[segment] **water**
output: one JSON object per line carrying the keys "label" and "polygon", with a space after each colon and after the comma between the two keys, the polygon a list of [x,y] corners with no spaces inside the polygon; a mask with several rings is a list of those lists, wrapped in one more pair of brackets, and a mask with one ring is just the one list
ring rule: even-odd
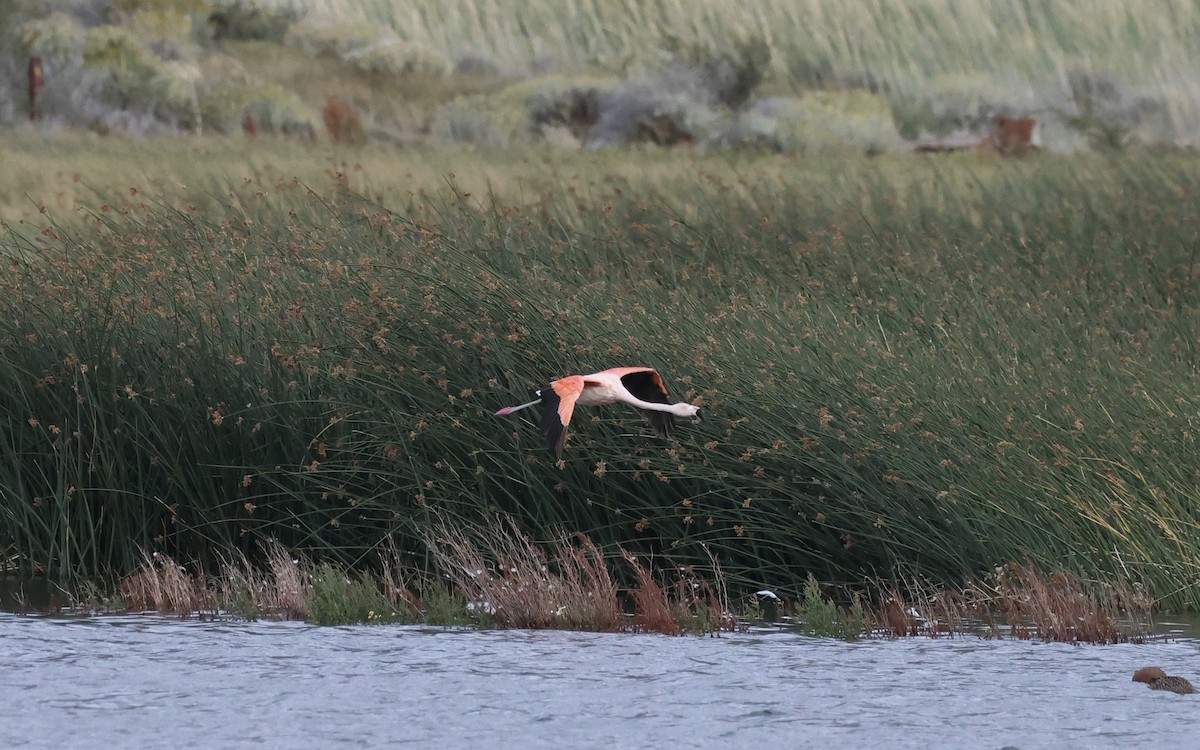
{"label": "water", "polygon": [[1139,744],[1189,747],[1200,730],[1200,695],[1175,696],[1130,681],[1135,668],[1153,664],[1200,682],[1200,642],[1187,638],[1141,645],[1083,646],[959,638],[845,642],[763,631],[712,638],[554,632],[445,630],[425,627],[368,626],[320,628],[299,623],[196,622],[147,615],[73,618],[0,614],[0,748],[97,748],[101,747],[260,748],[409,746],[448,748],[634,748],[719,746],[936,748],[1124,748]]}

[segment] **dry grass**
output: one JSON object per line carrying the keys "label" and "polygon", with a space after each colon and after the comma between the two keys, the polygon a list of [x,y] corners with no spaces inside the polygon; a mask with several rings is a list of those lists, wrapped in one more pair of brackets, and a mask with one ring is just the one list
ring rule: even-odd
{"label": "dry grass", "polygon": [[309,615],[312,599],[311,571],[302,559],[295,558],[280,544],[274,542],[266,545],[267,570],[259,571],[243,556],[223,565],[218,579],[217,590],[224,610],[285,619],[304,619]]}
{"label": "dry grass", "polygon": [[[461,621],[511,628],[676,634],[736,629],[738,625],[720,583],[714,585],[682,571],[674,586],[664,586],[650,569],[629,552],[622,553],[638,584],[628,592],[634,612],[624,612],[620,587],[600,549],[583,534],[564,535],[549,546],[549,554],[508,520],[498,526],[472,533],[444,523],[428,538],[431,555],[466,609]],[[192,573],[165,555],[146,556],[142,568],[121,581],[120,590],[125,609],[171,613],[181,616],[324,620],[333,623],[421,619],[429,614],[429,604],[414,593],[414,573],[401,562],[401,554],[392,546],[382,556],[382,575],[356,578],[328,563],[317,567],[273,542],[265,549],[266,570],[257,569],[243,556],[222,565],[219,573],[210,580],[200,573]],[[374,609],[354,608],[354,599],[374,602]],[[383,602],[395,610],[386,618]],[[426,580],[423,591],[435,590]],[[328,616],[331,607],[339,616]]]}
{"label": "dry grass", "polygon": [[[476,204],[483,197],[538,210],[550,195],[571,184],[578,190],[595,190],[602,182],[625,181],[644,195],[670,194],[681,170],[736,184],[741,178],[739,164],[692,153],[646,152],[633,159],[615,153],[538,152],[532,149],[477,154],[464,160],[458,150],[417,148],[401,150],[386,144],[369,143],[352,153],[323,141],[313,144],[280,138],[166,136],[136,139],[116,135],[64,134],[49,138],[30,130],[0,131],[0,158],[6,166],[0,184],[0,221],[39,230],[48,216],[64,227],[88,223],[98,209],[138,217],[161,201],[184,210],[226,211],[226,188],[230,185],[252,186],[261,199],[276,202],[296,185],[324,193],[331,182],[395,209],[414,213],[413,219],[436,221],[429,197],[442,193],[450,181],[467,203]],[[785,180],[798,168],[794,160],[780,160],[758,166],[767,181]],[[841,180],[823,167],[804,169],[817,185]],[[859,160],[846,166],[850,174],[879,167]],[[907,168],[898,161],[887,169],[902,181]],[[563,215],[559,220],[575,223],[575,216]]]}
{"label": "dry grass", "polygon": [[445,572],[455,588],[474,606],[487,613],[503,627],[585,629],[612,631],[621,629],[624,620],[617,598],[618,587],[604,562],[602,554],[587,537],[577,537],[577,543],[565,535],[553,543],[553,564],[542,549],[506,521],[506,528],[489,532],[484,539],[474,537],[458,527],[442,524],[427,540],[437,567]]}
{"label": "dry grass", "polygon": [[659,632],[669,634],[680,634],[682,630],[676,619],[676,614],[665,590],[655,579],[650,570],[639,562],[636,556],[628,552],[623,552],[623,556],[634,572],[638,586],[630,592],[634,604],[635,612],[633,619],[633,629],[645,632]]}
{"label": "dry grass", "polygon": [[906,595],[894,587],[878,595],[873,607],[869,611],[872,632],[879,635],[902,637],[928,636],[933,637],[961,632],[963,627],[964,605],[960,593],[952,590],[910,586]]}
{"label": "dry grass", "polygon": [[393,540],[389,539],[384,552],[381,556],[381,572],[378,580],[384,597],[394,607],[417,613],[428,613],[428,604],[414,592],[419,587],[414,584],[418,577],[410,565],[406,564],[401,553],[397,548]]}
{"label": "dry grass", "polygon": [[1144,640],[1149,632],[1153,599],[1139,586],[1089,586],[1072,574],[1062,571],[1042,575],[1032,564],[1011,563],[997,569],[992,575],[957,589],[942,588],[911,582],[903,593],[895,585],[879,596],[870,613],[872,632],[878,635],[934,637],[984,631],[991,636],[1040,641],[1103,644]]}
{"label": "dry grass", "polygon": [[185,617],[193,615],[208,617],[229,613],[252,618],[305,619],[310,613],[312,601],[311,568],[304,560],[294,558],[279,543],[269,543],[265,549],[266,571],[255,568],[244,555],[223,563],[218,574],[210,579],[201,572],[191,572],[165,554],[146,555],[141,569],[121,580],[119,589],[124,605],[129,610],[173,613]]}
{"label": "dry grass", "polygon": [[1013,563],[998,570],[992,582],[995,605],[1015,638],[1054,641],[1096,643],[1117,643],[1131,639],[1130,624],[1136,624],[1148,614],[1152,601],[1136,589],[1117,588],[1102,594],[1088,590],[1076,576],[1060,571],[1046,576],[1039,574],[1032,565]]}
{"label": "dry grass", "polygon": [[[511,628],[678,634],[732,631],[745,626],[747,619],[730,608],[718,568],[714,584],[682,569],[673,585],[664,585],[650,566],[628,551],[620,552],[636,584],[627,591],[632,613],[622,607],[621,589],[600,549],[583,534],[563,535],[545,550],[519,531],[510,520],[472,533],[444,524],[429,539],[432,555],[457,594],[462,613],[450,621]],[[873,606],[843,609],[819,594],[814,580],[804,600],[782,610],[784,621],[796,621],[803,632],[834,637],[943,637],[969,634],[1051,642],[1106,644],[1143,641],[1149,636],[1151,599],[1138,588],[1096,590],[1065,571],[1042,575],[1031,564],[1002,566],[990,577],[955,590],[912,581],[903,587],[893,585],[877,597]],[[126,609],[211,618],[221,616],[281,619],[306,619],[333,624],[431,619],[428,603],[413,593],[412,576],[393,547],[383,557],[383,573],[378,578],[354,580],[343,571],[294,558],[279,544],[267,548],[268,570],[256,570],[244,557],[224,565],[212,582],[163,555],[146,556],[143,568],[121,581],[120,594]],[[383,602],[397,610],[388,618]],[[354,598],[368,602],[356,608]],[[339,617],[328,616],[332,605]]]}
{"label": "dry grass", "polygon": [[552,543],[552,558],[508,521],[498,527],[474,536],[461,528],[442,523],[426,538],[437,568],[444,572],[454,587],[471,605],[488,614],[502,627],[616,631],[623,626],[623,615],[617,601],[617,584],[612,578],[599,549],[582,534],[574,539],[565,535]]}
{"label": "dry grass", "polygon": [[278,542],[270,542],[265,548],[266,570],[258,569],[243,555],[222,563],[217,575],[207,578],[202,571],[192,572],[165,554],[156,553],[145,557],[142,567],[120,582],[121,597],[127,610],[169,612],[184,617],[215,617],[222,613],[251,618],[268,617],[274,619],[305,619],[312,608],[312,566],[301,559],[295,558]]}
{"label": "dry grass", "polygon": [[627,550],[621,553],[637,584],[627,592],[633,611],[627,615],[621,604],[620,587],[601,551],[585,534],[563,535],[549,545],[550,555],[521,532],[512,521],[506,520],[484,532],[467,533],[460,527],[442,523],[427,539],[437,567],[448,575],[455,589],[502,627],[641,632],[677,635],[686,632],[710,632],[737,627],[724,596],[723,584],[710,584],[682,571],[675,587],[665,587],[648,566]]}
{"label": "dry grass", "polygon": [[144,563],[141,569],[121,581],[120,592],[126,607],[132,610],[176,613],[186,617],[194,613],[199,615],[216,612],[217,603],[203,575],[190,572],[166,555],[155,553],[151,555],[144,555]]}

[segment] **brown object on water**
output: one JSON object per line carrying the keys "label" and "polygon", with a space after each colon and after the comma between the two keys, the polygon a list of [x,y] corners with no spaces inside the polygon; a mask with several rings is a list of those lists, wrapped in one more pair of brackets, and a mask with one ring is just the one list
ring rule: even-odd
{"label": "brown object on water", "polygon": [[1133,681],[1146,683],[1151,690],[1165,690],[1179,694],[1189,694],[1198,692],[1186,678],[1166,675],[1162,669],[1157,667],[1145,667],[1136,671],[1133,676]]}

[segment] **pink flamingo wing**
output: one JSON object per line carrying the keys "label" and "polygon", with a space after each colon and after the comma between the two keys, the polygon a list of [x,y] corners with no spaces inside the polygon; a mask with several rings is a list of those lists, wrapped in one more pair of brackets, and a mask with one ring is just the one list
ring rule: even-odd
{"label": "pink flamingo wing", "polygon": [[560,456],[565,444],[567,430],[577,401],[585,386],[584,376],[575,375],[566,377],[552,382],[549,388],[543,391],[541,431],[547,446],[556,456]]}

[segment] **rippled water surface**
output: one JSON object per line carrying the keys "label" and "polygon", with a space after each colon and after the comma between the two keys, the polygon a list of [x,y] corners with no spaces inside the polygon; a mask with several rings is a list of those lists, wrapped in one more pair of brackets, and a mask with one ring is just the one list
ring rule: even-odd
{"label": "rippled water surface", "polygon": [[511,631],[475,631],[393,626],[321,628],[295,623],[206,623],[147,616],[60,618],[0,614],[0,747],[95,748],[108,747],[263,748],[404,746],[450,748],[792,747],[991,748],[1193,746],[1200,733],[1200,698],[1152,691],[1130,679],[1135,668],[1152,664],[1200,682],[1200,642],[1186,638],[1140,645],[1078,646],[983,640],[973,637],[847,643],[780,632],[756,632],[712,638]]}

